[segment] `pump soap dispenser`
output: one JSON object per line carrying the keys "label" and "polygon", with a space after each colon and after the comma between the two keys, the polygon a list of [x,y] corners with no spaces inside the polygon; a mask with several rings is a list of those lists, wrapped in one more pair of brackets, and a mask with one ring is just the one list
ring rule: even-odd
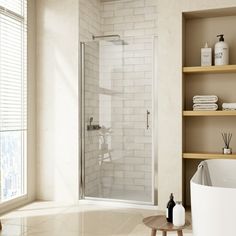
{"label": "pump soap dispenser", "polygon": [[228,65],[229,63],[229,48],[227,43],[225,42],[224,41],[224,35],[222,34],[216,36],[219,37],[219,43],[218,41],[215,45],[215,53],[214,51],[215,57],[215,64],[216,66],[221,65]]}

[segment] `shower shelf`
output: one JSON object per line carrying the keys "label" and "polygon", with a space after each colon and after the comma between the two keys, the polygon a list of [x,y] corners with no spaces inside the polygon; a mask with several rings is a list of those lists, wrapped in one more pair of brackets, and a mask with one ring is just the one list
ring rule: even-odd
{"label": "shower shelf", "polygon": [[228,155],[219,153],[183,153],[183,159],[205,159],[203,160],[208,159],[236,159],[236,154],[232,154]]}
{"label": "shower shelf", "polygon": [[183,116],[236,116],[236,111],[227,111],[223,110],[225,111],[183,111]]}
{"label": "shower shelf", "polygon": [[225,65],[223,66],[201,66],[187,67],[183,67],[183,73],[215,73],[232,73],[236,72],[236,65]]}

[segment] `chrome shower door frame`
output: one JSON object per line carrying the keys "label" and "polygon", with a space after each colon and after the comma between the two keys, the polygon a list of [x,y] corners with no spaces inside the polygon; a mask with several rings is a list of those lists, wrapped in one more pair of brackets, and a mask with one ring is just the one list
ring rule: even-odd
{"label": "chrome shower door frame", "polygon": [[84,199],[85,197],[85,43],[81,41],[80,46],[80,79],[79,77],[80,83],[80,102],[79,106],[80,114],[80,153],[79,162],[80,178],[79,193],[80,199]]}
{"label": "chrome shower door frame", "polygon": [[[80,180],[79,193],[80,199],[93,200],[98,201],[121,202],[134,204],[149,205],[157,205],[157,145],[153,145],[157,143],[157,135],[156,131],[157,125],[157,109],[155,108],[157,105],[157,97],[154,92],[157,88],[157,82],[155,78],[156,71],[155,63],[157,63],[156,58],[153,62],[153,74],[152,81],[153,85],[152,100],[152,105],[153,103],[152,110],[152,201],[150,202],[137,201],[133,200],[111,199],[107,198],[87,197],[85,195],[85,46],[85,42],[80,42],[80,71],[81,69],[80,76],[80,104],[79,102],[80,108],[80,155],[79,159]],[[153,59],[157,57],[157,46],[154,44],[158,37],[153,37],[154,55]]]}

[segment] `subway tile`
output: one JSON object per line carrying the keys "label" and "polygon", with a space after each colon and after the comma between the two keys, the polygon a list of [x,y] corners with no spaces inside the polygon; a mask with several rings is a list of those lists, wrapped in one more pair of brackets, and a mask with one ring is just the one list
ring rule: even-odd
{"label": "subway tile", "polygon": [[142,129],[128,129],[124,130],[124,136],[129,136],[133,137],[133,140],[135,136],[139,135],[143,136],[141,135],[144,135],[144,130]]}
{"label": "subway tile", "polygon": [[133,23],[137,22],[141,22],[145,20],[145,16],[140,14],[141,15],[136,15],[128,16],[124,17],[123,22],[127,22],[125,23],[129,22],[133,22]]}
{"label": "subway tile", "polygon": [[151,29],[153,33],[153,29],[155,26],[155,22],[153,21],[145,21],[143,22],[139,22],[135,23],[134,28],[137,29],[145,29],[150,28],[150,31]]}
{"label": "subway tile", "polygon": [[114,25],[112,24],[107,24],[105,25],[106,24],[102,25],[103,32],[104,31],[113,31],[114,29]]}
{"label": "subway tile", "polygon": [[124,35],[125,37],[132,36],[136,36],[143,35],[144,34],[144,30],[142,29],[134,29],[132,30],[126,30],[124,31]]}
{"label": "subway tile", "polygon": [[135,107],[140,107],[144,106],[144,101],[140,100],[133,101],[131,100],[129,101],[125,101],[124,104],[125,107],[132,107],[130,108]]}
{"label": "subway tile", "polygon": [[145,114],[141,115],[124,115],[124,121],[134,121],[132,122],[144,121],[145,119]]}
{"label": "subway tile", "polygon": [[145,5],[145,1],[143,0],[131,0],[133,1],[128,1],[124,4],[124,8],[134,8],[135,9],[137,7],[144,7]]}
{"label": "subway tile", "polygon": [[103,6],[103,11],[114,11],[115,9],[115,7],[113,3],[104,3]]}
{"label": "subway tile", "polygon": [[114,16],[114,11],[110,10],[111,11],[103,11],[101,14],[101,15],[103,18],[112,17]]}
{"label": "subway tile", "polygon": [[153,6],[157,7],[158,5],[158,1],[156,0],[145,0],[145,6]]}
{"label": "subway tile", "polygon": [[125,173],[125,177],[132,178],[144,178],[145,176],[144,172],[136,171],[130,171]]}
{"label": "subway tile", "polygon": [[133,27],[133,23],[122,23],[118,24],[114,24],[114,30],[126,30],[133,29],[134,25]]}
{"label": "subway tile", "polygon": [[144,191],[144,186],[137,186],[133,185],[129,185],[125,187],[125,189],[137,191]]}
{"label": "subway tile", "polygon": [[117,16],[115,17],[108,17],[104,19],[104,24],[114,24],[123,23],[123,19],[125,19],[121,16]]}
{"label": "subway tile", "polygon": [[144,58],[140,57],[135,57],[137,58],[125,58],[124,60],[124,64],[127,65],[137,65],[144,64]]}
{"label": "subway tile", "polygon": [[[151,144],[152,142],[152,141],[151,137],[144,137],[146,136],[140,137],[136,136],[135,139],[135,143],[141,143],[146,145],[147,144]],[[148,146],[144,146],[147,148],[148,150]]]}
{"label": "subway tile", "polygon": [[[135,79],[134,81],[134,85],[137,86],[142,86],[143,84],[143,86],[147,85],[151,85],[152,84],[152,80],[150,79]],[[141,71],[141,68],[140,69]]]}
{"label": "subway tile", "polygon": [[133,15],[133,11],[134,12],[132,8],[128,8],[126,9],[120,9],[115,11],[115,16],[128,16]]}

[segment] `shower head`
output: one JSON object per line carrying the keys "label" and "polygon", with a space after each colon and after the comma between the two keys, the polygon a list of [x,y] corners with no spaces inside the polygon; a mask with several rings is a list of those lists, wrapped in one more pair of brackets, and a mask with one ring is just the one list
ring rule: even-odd
{"label": "shower head", "polygon": [[116,34],[112,35],[102,35],[94,36],[94,35],[92,36],[93,40],[106,39],[108,43],[109,42],[110,42],[114,44],[115,45],[125,45],[128,43],[125,43],[125,41],[121,39],[120,35]]}
{"label": "shower head", "polygon": [[127,43],[123,40],[119,39],[117,40],[108,40],[108,42],[110,42],[114,44],[115,45],[127,45]]}

